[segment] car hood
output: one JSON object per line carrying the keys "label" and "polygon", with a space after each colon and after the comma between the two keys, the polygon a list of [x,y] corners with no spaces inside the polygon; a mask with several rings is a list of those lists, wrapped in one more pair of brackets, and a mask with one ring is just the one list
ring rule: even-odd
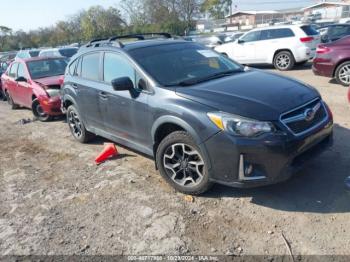
{"label": "car hood", "polygon": [[61,86],[63,82],[64,78],[63,74],[58,76],[55,76],[47,77],[33,80],[36,82],[40,84],[45,87],[48,87]]}
{"label": "car hood", "polygon": [[313,88],[299,82],[293,79],[284,77],[276,74],[264,72],[259,70],[248,70],[248,71],[234,75],[198,84],[193,86],[176,88],[176,93],[180,96],[200,103],[211,107],[215,110],[235,114],[254,119],[261,120],[275,120],[279,119],[280,115],[308,102],[320,96],[318,92]]}

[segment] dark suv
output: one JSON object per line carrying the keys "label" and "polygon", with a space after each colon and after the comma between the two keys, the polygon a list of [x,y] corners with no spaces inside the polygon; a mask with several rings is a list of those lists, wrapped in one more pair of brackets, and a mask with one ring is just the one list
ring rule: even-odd
{"label": "dark suv", "polygon": [[246,68],[210,49],[196,43],[169,39],[136,41],[124,44],[120,42],[123,37],[115,37],[110,39],[90,42],[73,57],[67,68],[62,93],[62,108],[67,114],[68,124],[73,135],[79,142],[87,142],[96,134],[104,137],[155,158],[157,168],[168,183],[181,192],[191,194],[199,194],[207,190],[214,183],[237,187],[251,187],[275,183],[289,178],[301,165],[305,160],[328,145],[332,135],[333,123],[331,111],[315,89],[297,81],[271,73]]}

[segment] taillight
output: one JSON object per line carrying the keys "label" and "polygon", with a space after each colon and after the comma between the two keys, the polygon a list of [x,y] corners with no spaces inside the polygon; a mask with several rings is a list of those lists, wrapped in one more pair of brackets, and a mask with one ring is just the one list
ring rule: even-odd
{"label": "taillight", "polygon": [[325,46],[318,46],[316,52],[316,53],[320,54],[324,54],[330,52],[331,49]]}
{"label": "taillight", "polygon": [[311,42],[314,40],[314,37],[302,37],[304,38],[300,38],[300,41],[304,43]]}

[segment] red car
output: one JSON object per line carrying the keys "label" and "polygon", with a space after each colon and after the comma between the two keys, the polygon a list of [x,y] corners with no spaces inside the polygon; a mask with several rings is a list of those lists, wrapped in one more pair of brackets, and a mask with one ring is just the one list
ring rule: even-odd
{"label": "red car", "polygon": [[41,121],[48,121],[54,116],[61,115],[60,87],[63,82],[64,74],[67,63],[66,58],[41,58],[32,58],[14,61],[8,68],[1,78],[2,83],[2,87],[9,103],[12,107],[14,109],[20,106],[32,109],[34,115]]}
{"label": "red car", "polygon": [[316,52],[316,57],[313,62],[313,72],[317,75],[324,76],[336,79],[339,84],[346,86],[350,86],[350,36],[341,39],[337,41],[331,43],[323,44],[319,45]]}

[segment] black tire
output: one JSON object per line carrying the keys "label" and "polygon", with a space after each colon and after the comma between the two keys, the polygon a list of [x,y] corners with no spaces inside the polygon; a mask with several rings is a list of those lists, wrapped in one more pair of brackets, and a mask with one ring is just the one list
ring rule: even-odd
{"label": "black tire", "polygon": [[[337,82],[342,85],[348,87],[350,84],[350,70],[349,72],[350,66],[350,61],[348,61],[343,63],[338,66],[335,72],[335,77]],[[344,74],[344,76],[341,75]]]}
{"label": "black tire", "polygon": [[14,102],[11,96],[7,90],[5,90],[5,94],[7,99],[8,104],[10,105],[12,110],[18,109],[19,107],[20,106],[15,103]]}
{"label": "black tire", "polygon": [[[159,145],[157,149],[156,156],[157,166],[162,176],[166,181],[169,184],[178,191],[185,194],[198,195],[203,193],[209,190],[213,184],[209,179],[209,176],[207,168],[207,162],[193,138],[185,131],[176,131],[164,138]],[[167,160],[175,162],[175,164],[172,163],[173,168],[168,169],[165,165]],[[183,177],[182,181],[186,181],[183,186],[178,182],[175,181],[177,177],[182,177]],[[185,148],[181,157],[181,153],[175,149],[178,145],[181,149],[183,144]],[[192,155],[186,154],[186,149],[196,153]],[[174,152],[172,158],[169,158],[169,150]],[[190,168],[191,163],[198,163]],[[180,169],[177,171],[173,170],[176,168]],[[175,178],[171,178],[173,173]],[[196,166],[196,171],[194,170],[194,166]],[[193,181],[187,181],[187,178]],[[178,168],[173,166],[178,165]],[[189,185],[185,183],[190,182]],[[185,155],[188,155],[186,159]]]}
{"label": "black tire", "polygon": [[0,87],[0,100],[5,101],[7,100],[6,96],[3,90],[2,91]]}
{"label": "black tire", "polygon": [[43,122],[47,122],[51,120],[52,120],[52,116],[51,116],[44,112],[42,108],[38,99],[34,99],[32,103],[32,110],[34,117]]}
{"label": "black tire", "polygon": [[282,71],[286,71],[290,70],[294,67],[295,63],[295,61],[294,57],[291,52],[287,51],[282,51],[280,52],[279,52],[275,55],[273,63],[275,68],[278,70]]}
{"label": "black tire", "polygon": [[80,115],[78,111],[75,107],[76,106],[72,105],[68,107],[67,112],[67,122],[70,130],[74,138],[81,143],[86,143],[88,142],[95,137],[95,135],[88,131],[86,129],[81,119]]}

